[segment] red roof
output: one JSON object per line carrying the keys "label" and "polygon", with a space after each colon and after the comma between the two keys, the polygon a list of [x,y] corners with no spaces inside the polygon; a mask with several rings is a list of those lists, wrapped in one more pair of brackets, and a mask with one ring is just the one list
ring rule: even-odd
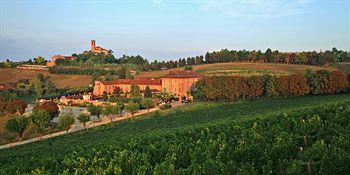
{"label": "red roof", "polygon": [[171,71],[167,74],[162,77],[163,78],[202,78],[205,76],[194,71],[186,70],[177,70],[175,71]]}
{"label": "red roof", "polygon": [[128,84],[132,85],[130,84],[143,85],[161,85],[161,80],[157,79],[120,79],[122,80],[110,81],[101,81],[102,84],[107,85],[111,85],[124,84]]}

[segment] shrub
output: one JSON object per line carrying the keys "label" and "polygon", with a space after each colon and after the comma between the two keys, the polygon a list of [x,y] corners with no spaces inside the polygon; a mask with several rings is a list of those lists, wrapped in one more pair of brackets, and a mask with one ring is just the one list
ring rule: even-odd
{"label": "shrub", "polygon": [[158,107],[162,110],[168,109],[172,108],[172,105],[167,103],[162,105],[161,105]]}
{"label": "shrub", "polygon": [[66,130],[67,134],[68,132],[68,131],[71,127],[71,125],[73,125],[75,121],[75,120],[74,116],[66,114],[61,116],[58,119],[58,127],[64,130]]}
{"label": "shrub", "polygon": [[33,111],[38,110],[44,110],[48,111],[51,117],[51,119],[52,119],[58,116],[59,112],[59,111],[58,107],[56,103],[52,101],[47,101],[45,102],[40,105],[36,105],[33,109]]}

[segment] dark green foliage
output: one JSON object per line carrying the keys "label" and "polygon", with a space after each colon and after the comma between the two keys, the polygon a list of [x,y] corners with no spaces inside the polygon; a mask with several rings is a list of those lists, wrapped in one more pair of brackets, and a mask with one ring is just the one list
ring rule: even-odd
{"label": "dark green foliage", "polygon": [[[282,169],[284,174],[301,172],[307,174],[306,164],[310,161],[312,173],[323,174],[318,172],[332,172],[338,174],[347,174],[348,170],[347,161],[349,150],[348,127],[349,123],[347,115],[349,107],[345,105],[331,107],[339,102],[349,102],[349,93],[340,95],[300,97],[268,99],[264,99],[257,101],[244,101],[237,103],[196,103],[172,110],[162,111],[149,114],[145,117],[141,117],[94,128],[86,132],[78,132],[0,151],[0,171],[4,174],[12,174],[17,171],[21,175],[31,171],[58,174],[64,171],[69,174],[79,173],[93,174],[97,172],[109,174],[117,173],[126,174],[140,173],[147,174],[170,172],[178,174],[206,174],[254,173],[261,174],[266,173],[279,174]],[[315,144],[322,139],[328,145],[325,153],[322,144]],[[304,146],[304,137],[307,133],[307,146]],[[317,120],[316,114],[320,116],[320,120]],[[313,156],[312,151],[318,153]],[[302,146],[304,151],[299,151]]]}
{"label": "dark green foliage", "polygon": [[125,108],[130,114],[131,112],[131,114],[133,117],[135,113],[139,110],[140,106],[140,104],[132,102],[129,103],[129,104],[125,106]]}
{"label": "dark green foliage", "polygon": [[71,125],[73,125],[75,121],[75,120],[74,116],[67,114],[63,115],[58,118],[58,124],[57,124],[59,128],[60,128],[67,131],[68,133],[68,131],[71,127]]}
{"label": "dark green foliage", "polygon": [[31,120],[27,117],[23,116],[14,116],[14,117],[10,119],[6,122],[5,127],[8,131],[12,132],[16,132],[19,134],[21,141],[23,138],[23,132],[28,128],[30,121]]}
{"label": "dark green foliage", "polygon": [[102,108],[103,107],[99,106],[92,105],[88,107],[88,112],[89,110],[90,115],[96,115],[99,119],[102,112]]}
{"label": "dark green foliage", "polygon": [[127,70],[126,67],[122,66],[124,67],[121,67],[121,68],[118,72],[119,79],[126,79],[127,74]]}
{"label": "dark green foliage", "polygon": [[144,98],[146,99],[142,99],[140,103],[141,105],[149,111],[149,109],[155,107],[155,103],[154,103],[152,98]]}
{"label": "dark green foliage", "polygon": [[132,84],[130,90],[130,96],[133,98],[140,98],[141,96],[141,91],[139,86],[135,84]]}
{"label": "dark green foliage", "polygon": [[109,70],[94,68],[79,68],[61,67],[50,67],[49,70],[50,73],[57,74],[72,74],[89,75],[109,75],[117,75],[119,71],[115,70]]}
{"label": "dark green foliage", "polygon": [[150,87],[147,85],[145,89],[144,96],[144,98],[152,98],[152,93]]}
{"label": "dark green foliage", "polygon": [[30,116],[30,118],[33,124],[36,125],[38,134],[39,133],[43,133],[44,129],[48,127],[51,119],[50,113],[46,110],[40,109],[38,110],[34,110]]}
{"label": "dark green foliage", "polygon": [[78,114],[77,118],[79,121],[79,122],[83,124],[84,128],[86,128],[86,123],[90,121],[91,119],[90,120],[90,115],[85,113],[79,113],[79,116]]}

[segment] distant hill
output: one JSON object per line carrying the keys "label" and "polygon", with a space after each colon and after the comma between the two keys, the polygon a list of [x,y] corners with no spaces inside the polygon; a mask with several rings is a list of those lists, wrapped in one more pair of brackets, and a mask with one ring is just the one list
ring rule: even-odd
{"label": "distant hill", "polygon": [[[244,76],[249,75],[263,74],[266,73],[270,74],[281,75],[295,73],[299,73],[303,74],[307,69],[316,70],[323,69],[332,70],[336,70],[336,68],[330,67],[323,67],[304,65],[283,64],[263,63],[218,63],[214,64],[208,64],[198,65],[192,66],[194,71],[196,71],[205,75],[240,75]],[[171,69],[159,71],[143,72],[136,76],[136,78],[143,78],[160,77],[166,74],[170,71],[174,70],[185,69],[183,68],[175,68]]]}

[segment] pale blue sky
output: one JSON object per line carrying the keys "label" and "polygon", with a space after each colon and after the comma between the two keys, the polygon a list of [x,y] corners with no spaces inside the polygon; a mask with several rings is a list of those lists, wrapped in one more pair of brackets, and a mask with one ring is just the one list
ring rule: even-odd
{"label": "pale blue sky", "polygon": [[95,39],[98,45],[114,51],[116,56],[136,54],[144,56],[150,60],[166,60],[203,54],[207,51],[219,50],[226,48],[231,49],[266,50],[268,47],[285,51],[292,51],[330,49],[334,47],[345,50],[350,50],[350,0],[314,0],[310,1],[292,0],[282,0],[200,1],[168,1],[164,0],[134,1],[112,1],[108,0],[96,1],[79,1],[55,0],[49,1],[27,0],[0,0],[0,59],[26,60],[40,55],[49,60],[53,54],[69,55],[73,53],[79,53],[89,49],[89,43],[91,39]]}

